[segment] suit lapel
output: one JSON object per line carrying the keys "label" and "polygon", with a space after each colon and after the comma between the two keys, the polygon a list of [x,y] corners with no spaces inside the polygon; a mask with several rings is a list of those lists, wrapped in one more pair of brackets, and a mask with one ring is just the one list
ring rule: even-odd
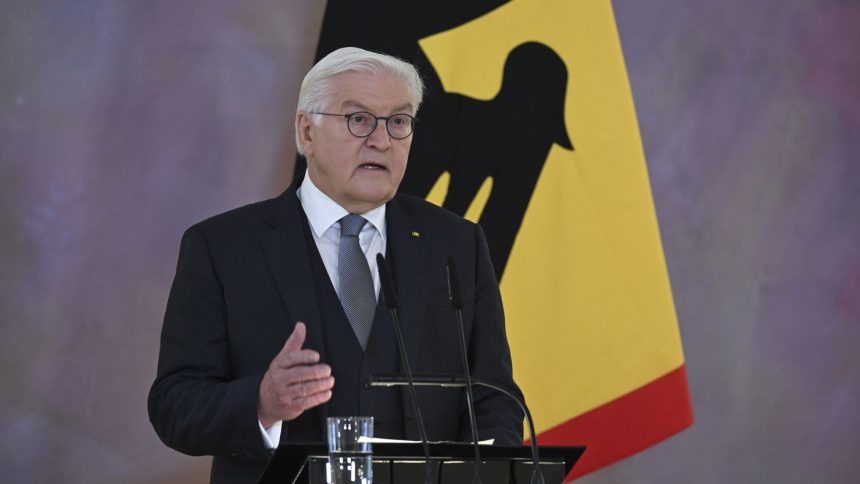
{"label": "suit lapel", "polygon": [[[397,293],[400,321],[409,362],[413,371],[419,371],[416,367],[419,345],[425,330],[427,265],[428,251],[422,235],[423,229],[407,207],[396,199],[388,204],[386,213],[388,244],[388,259],[391,265]],[[404,415],[412,415],[411,398],[407,388],[403,387],[401,394]],[[401,373],[406,371],[401,359],[398,367]]]}
{"label": "suit lapel", "polygon": [[304,236],[301,208],[296,194],[295,187],[291,187],[276,200],[269,217],[269,223],[274,230],[262,234],[260,238],[264,253],[279,292],[291,318],[290,332],[296,321],[304,322],[307,329],[305,347],[318,351],[324,360],[324,346],[320,316],[315,288],[308,255],[308,250]]}

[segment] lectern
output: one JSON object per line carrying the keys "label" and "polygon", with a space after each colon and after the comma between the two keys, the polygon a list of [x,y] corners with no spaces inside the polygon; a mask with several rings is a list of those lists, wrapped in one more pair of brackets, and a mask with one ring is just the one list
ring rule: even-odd
{"label": "lectern", "polygon": [[[298,444],[286,443],[278,447],[259,482],[263,484],[326,484],[327,446],[321,443]],[[415,443],[385,443],[373,445],[373,484],[411,484],[423,482],[425,473],[425,460],[422,445]],[[504,483],[529,484],[533,464],[530,447],[511,447],[481,446],[481,481],[487,484]],[[470,484],[473,470],[474,449],[470,444],[452,443],[436,443],[430,445],[431,465],[436,466],[440,484]],[[541,460],[540,465],[546,484],[561,484],[564,478],[585,450],[583,446],[558,447],[554,446],[541,446],[539,450]]]}

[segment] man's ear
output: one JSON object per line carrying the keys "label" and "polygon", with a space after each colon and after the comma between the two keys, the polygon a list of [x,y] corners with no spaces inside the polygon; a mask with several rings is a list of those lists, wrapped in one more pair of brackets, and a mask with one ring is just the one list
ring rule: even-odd
{"label": "man's ear", "polygon": [[306,157],[313,155],[313,142],[311,132],[311,121],[306,112],[298,112],[296,115],[296,125],[297,139]]}

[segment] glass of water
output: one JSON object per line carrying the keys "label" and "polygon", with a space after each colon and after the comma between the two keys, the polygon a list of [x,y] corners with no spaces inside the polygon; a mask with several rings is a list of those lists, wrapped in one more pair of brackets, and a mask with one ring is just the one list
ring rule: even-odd
{"label": "glass of water", "polygon": [[327,421],[327,429],[329,460],[326,471],[328,484],[372,484],[372,447],[371,440],[373,436],[373,417],[329,417]]}

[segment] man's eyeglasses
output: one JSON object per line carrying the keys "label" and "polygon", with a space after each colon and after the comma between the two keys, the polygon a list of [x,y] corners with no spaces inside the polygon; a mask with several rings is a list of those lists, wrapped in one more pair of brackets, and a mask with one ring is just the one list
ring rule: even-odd
{"label": "man's eyeglasses", "polygon": [[409,137],[412,133],[417,119],[410,115],[406,114],[395,114],[387,117],[377,116],[368,112],[357,112],[345,114],[339,114],[319,112],[309,112],[313,114],[341,117],[346,119],[349,132],[354,136],[362,138],[370,136],[376,130],[379,120],[384,120],[387,132],[393,138],[399,140]]}

